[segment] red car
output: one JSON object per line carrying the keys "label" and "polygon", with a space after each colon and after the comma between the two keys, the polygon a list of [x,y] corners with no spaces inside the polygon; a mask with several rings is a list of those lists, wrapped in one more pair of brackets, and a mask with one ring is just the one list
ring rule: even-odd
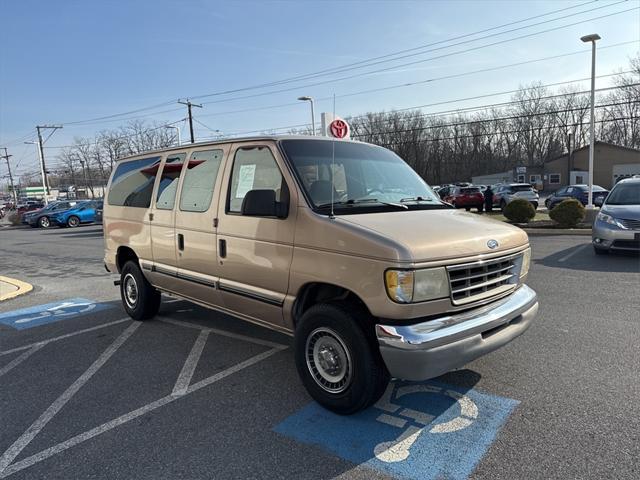
{"label": "red car", "polygon": [[471,187],[455,187],[451,189],[449,193],[445,196],[443,200],[457,208],[465,208],[468,212],[472,208],[477,208],[478,212],[482,212],[484,207],[484,197],[479,187],[469,186]]}

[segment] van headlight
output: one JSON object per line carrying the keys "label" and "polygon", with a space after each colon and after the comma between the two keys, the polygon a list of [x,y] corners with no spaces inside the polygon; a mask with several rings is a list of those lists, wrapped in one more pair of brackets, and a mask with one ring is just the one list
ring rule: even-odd
{"label": "van headlight", "polygon": [[521,278],[527,275],[529,271],[531,258],[531,248],[527,248],[523,253],[521,270],[520,271],[520,276]]}
{"label": "van headlight", "polygon": [[385,272],[385,284],[388,295],[394,302],[401,303],[412,303],[419,302],[441,298],[445,298],[449,296],[449,283],[447,272],[443,266],[438,268],[414,270],[396,270],[392,269]]}

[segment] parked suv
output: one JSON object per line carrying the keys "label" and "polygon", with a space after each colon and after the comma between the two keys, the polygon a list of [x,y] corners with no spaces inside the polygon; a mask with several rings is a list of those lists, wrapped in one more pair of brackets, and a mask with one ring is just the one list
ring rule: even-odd
{"label": "parked suv", "polygon": [[484,197],[479,187],[473,186],[467,187],[453,187],[449,193],[444,199],[445,202],[449,203],[456,208],[464,208],[468,211],[472,208],[477,208],[478,212],[482,212],[484,207]]}
{"label": "parked suv", "polygon": [[148,320],[157,314],[163,291],[293,336],[295,361],[300,377],[311,396],[325,407],[344,415],[369,407],[383,394],[390,376],[415,381],[438,376],[506,344],[526,330],[538,310],[537,294],[525,284],[529,269],[530,251],[527,234],[517,227],[465,214],[442,202],[405,162],[388,149],[364,143],[302,136],[262,137],[196,144],[146,153],[119,161],[110,179],[104,206],[105,265],[108,271],[120,273],[120,294],[126,312],[136,320]]}
{"label": "parked suv", "polygon": [[602,205],[601,209],[597,216],[592,229],[592,242],[596,254],[605,254],[611,251],[629,251],[640,252],[640,175],[620,180],[613,188]]}
{"label": "parked suv", "polygon": [[539,202],[539,195],[535,189],[529,184],[513,183],[509,184],[500,184],[494,192],[493,199],[493,205],[504,209],[506,205],[515,199],[526,199],[533,205],[534,209],[537,209]]}
{"label": "parked suv", "polygon": [[[555,192],[545,200],[545,206],[550,210],[564,200],[572,198],[579,200],[582,204],[586,206],[588,202],[588,185],[572,185],[570,186],[561,188]],[[593,185],[592,190],[593,194],[593,205],[601,206],[609,191],[597,185]]]}

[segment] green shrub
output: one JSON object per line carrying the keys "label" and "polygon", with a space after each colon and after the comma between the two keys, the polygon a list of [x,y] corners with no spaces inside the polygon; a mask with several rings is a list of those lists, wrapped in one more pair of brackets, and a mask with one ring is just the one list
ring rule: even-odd
{"label": "green shrub", "polygon": [[561,202],[551,210],[549,212],[549,217],[563,227],[574,227],[580,223],[585,217],[585,209],[581,202],[572,198],[573,199],[568,199]]}
{"label": "green shrub", "polygon": [[528,200],[522,199],[515,199],[506,205],[503,211],[504,216],[509,220],[516,223],[527,223],[535,217],[535,210],[532,204]]}
{"label": "green shrub", "polygon": [[9,222],[13,225],[20,225],[21,223],[21,217],[18,213],[14,212],[10,214],[9,214],[8,218]]}

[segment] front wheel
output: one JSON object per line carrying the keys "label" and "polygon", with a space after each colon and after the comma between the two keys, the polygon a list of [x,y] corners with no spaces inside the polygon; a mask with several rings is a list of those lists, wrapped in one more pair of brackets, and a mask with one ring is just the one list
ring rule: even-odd
{"label": "front wheel", "polygon": [[159,309],[161,301],[161,293],[151,285],[143,275],[137,263],[133,261],[128,261],[121,270],[121,276],[120,289],[123,306],[128,315],[135,320],[146,320],[155,316]]}
{"label": "front wheel", "polygon": [[349,307],[337,304],[319,304],[308,309],[302,317],[295,332],[295,360],[297,369],[303,383],[311,397],[324,407],[336,413],[344,415],[353,414],[370,406],[378,400],[384,391],[389,380],[389,376],[376,344],[372,324],[368,324],[368,315],[355,306]]}
{"label": "front wheel", "polygon": [[67,221],[67,226],[71,228],[75,228],[75,227],[79,226],[80,222],[79,218],[76,216],[70,216],[68,220]]}
{"label": "front wheel", "polygon": [[50,219],[46,216],[42,216],[38,221],[38,226],[41,228],[49,228],[51,224],[50,221]]}

